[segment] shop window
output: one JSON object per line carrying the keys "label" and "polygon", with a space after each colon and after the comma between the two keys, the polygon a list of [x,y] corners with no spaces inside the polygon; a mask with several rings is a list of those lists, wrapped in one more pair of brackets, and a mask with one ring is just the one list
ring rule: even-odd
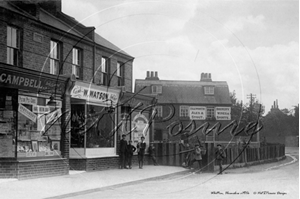
{"label": "shop window", "polygon": [[15,148],[16,132],[17,116],[17,90],[13,89],[1,89],[0,96],[0,158],[10,158],[15,157]]}
{"label": "shop window", "polygon": [[17,154],[18,158],[46,157],[57,156],[61,155],[60,147],[61,133],[61,107],[51,107],[46,105],[46,98],[39,98],[23,95],[18,95],[18,126],[17,149]]}
{"label": "shop window", "polygon": [[72,74],[74,74],[77,79],[81,79],[82,77],[81,73],[82,69],[82,50],[81,50],[77,48],[73,48],[72,53]]}
{"label": "shop window", "polygon": [[60,74],[60,61],[61,55],[60,57],[61,49],[60,51],[61,45],[59,42],[51,40],[50,43],[50,74],[56,75]]}
{"label": "shop window", "polygon": [[7,28],[7,64],[13,65],[15,66],[19,66],[19,62],[20,52],[19,48],[20,44],[19,39],[19,30],[13,27],[9,26]]}
{"label": "shop window", "polygon": [[101,62],[101,75],[100,84],[104,85],[108,85],[110,80],[109,79],[109,69],[110,71],[109,63],[109,59],[105,57],[102,57]]}
{"label": "shop window", "polygon": [[124,64],[119,62],[117,64],[117,72],[116,72],[118,80],[118,86],[124,86],[125,82],[124,73]]}
{"label": "shop window", "polygon": [[180,117],[189,117],[189,106],[180,106]]}
{"label": "shop window", "polygon": [[114,147],[114,138],[115,132],[114,134],[113,128],[115,123],[114,118],[114,116],[105,111],[104,107],[100,106],[87,105],[87,111],[88,115],[86,119],[86,147],[89,148],[107,148]]}

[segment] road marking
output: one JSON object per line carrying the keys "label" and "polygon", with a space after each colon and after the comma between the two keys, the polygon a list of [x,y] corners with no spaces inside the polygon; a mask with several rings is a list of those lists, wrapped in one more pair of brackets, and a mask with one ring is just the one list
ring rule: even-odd
{"label": "road marking", "polygon": [[297,158],[289,154],[286,154],[286,156],[288,156],[292,158],[293,160],[290,162],[289,162],[275,166],[265,169],[265,171],[266,171],[276,168],[288,165],[292,164],[296,162],[297,162]]}

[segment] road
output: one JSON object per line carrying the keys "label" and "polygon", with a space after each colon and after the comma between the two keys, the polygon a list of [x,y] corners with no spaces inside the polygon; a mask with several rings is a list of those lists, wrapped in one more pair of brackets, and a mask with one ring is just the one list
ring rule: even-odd
{"label": "road", "polygon": [[208,198],[226,198],[230,199],[235,198],[243,199],[254,198],[267,198],[274,199],[278,198],[299,199],[299,152],[295,150],[287,153],[287,158],[284,160],[279,162],[260,165],[236,169],[231,169],[226,171],[227,174],[219,175],[208,173],[195,174],[191,173],[188,174],[174,175],[170,177],[143,182],[139,184],[128,185],[115,188],[105,189],[99,191],[86,194],[82,193],[75,194],[68,198],[77,199],[97,199],[102,198],[125,199],[133,199],[137,198],[142,199],[152,199],[156,198],[163,199],[172,199],[187,198],[191,199]]}

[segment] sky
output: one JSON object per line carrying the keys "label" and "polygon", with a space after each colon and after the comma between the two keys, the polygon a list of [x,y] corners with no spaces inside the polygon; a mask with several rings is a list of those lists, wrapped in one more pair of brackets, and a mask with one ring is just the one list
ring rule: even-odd
{"label": "sky", "polygon": [[294,0],[152,0],[62,0],[62,8],[63,12],[73,17],[82,24],[95,27],[97,33],[135,58],[133,64],[133,79],[145,79],[147,71],[157,71],[160,80],[182,80],[199,81],[201,73],[211,73],[212,81],[227,81],[230,93],[235,91],[237,99],[245,103],[249,103],[248,95],[253,94],[259,102],[265,106],[265,113],[269,112],[273,102],[277,100],[280,109],[286,108],[290,109],[299,104],[299,2]]}

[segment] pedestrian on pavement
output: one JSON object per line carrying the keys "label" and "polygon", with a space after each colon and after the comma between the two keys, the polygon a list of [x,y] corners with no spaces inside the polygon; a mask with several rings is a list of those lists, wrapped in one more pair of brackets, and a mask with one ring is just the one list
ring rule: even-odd
{"label": "pedestrian on pavement", "polygon": [[190,151],[192,148],[188,142],[185,146],[182,142],[180,142],[180,146],[183,147],[183,152],[181,152],[186,154],[185,156],[184,163],[183,161],[182,165],[184,168],[189,168],[190,163],[191,159],[191,158],[193,151]]}
{"label": "pedestrian on pavement", "polygon": [[202,156],[201,149],[199,144],[196,144],[195,147],[195,149],[192,154],[193,154],[192,157],[189,167],[190,169],[193,165],[195,161],[196,162],[197,160],[199,167],[199,172],[201,172],[202,166]]}
{"label": "pedestrian on pavement", "polygon": [[137,146],[138,152],[138,156],[139,168],[142,169],[143,167],[143,161],[146,147],[145,138],[143,135],[141,138],[141,142],[139,142]]}
{"label": "pedestrian on pavement", "polygon": [[123,133],[122,138],[120,141],[119,148],[119,167],[120,169],[127,168],[126,165],[126,160],[127,146],[126,135],[124,134]]}
{"label": "pedestrian on pavement", "polygon": [[153,143],[149,146],[149,149],[148,150],[150,158],[152,159],[153,163],[155,166],[158,165],[157,162],[155,155],[155,151],[156,153],[155,148],[155,147]]}
{"label": "pedestrian on pavement", "polygon": [[128,168],[131,169],[132,169],[132,158],[133,154],[136,150],[136,147],[132,145],[132,141],[130,139],[129,142],[127,146],[127,158]]}
{"label": "pedestrian on pavement", "polygon": [[216,161],[218,166],[219,164],[219,174],[222,174],[223,170],[222,167],[223,159],[226,158],[226,154],[224,150],[223,149],[221,144],[218,144],[217,146],[216,157]]}

